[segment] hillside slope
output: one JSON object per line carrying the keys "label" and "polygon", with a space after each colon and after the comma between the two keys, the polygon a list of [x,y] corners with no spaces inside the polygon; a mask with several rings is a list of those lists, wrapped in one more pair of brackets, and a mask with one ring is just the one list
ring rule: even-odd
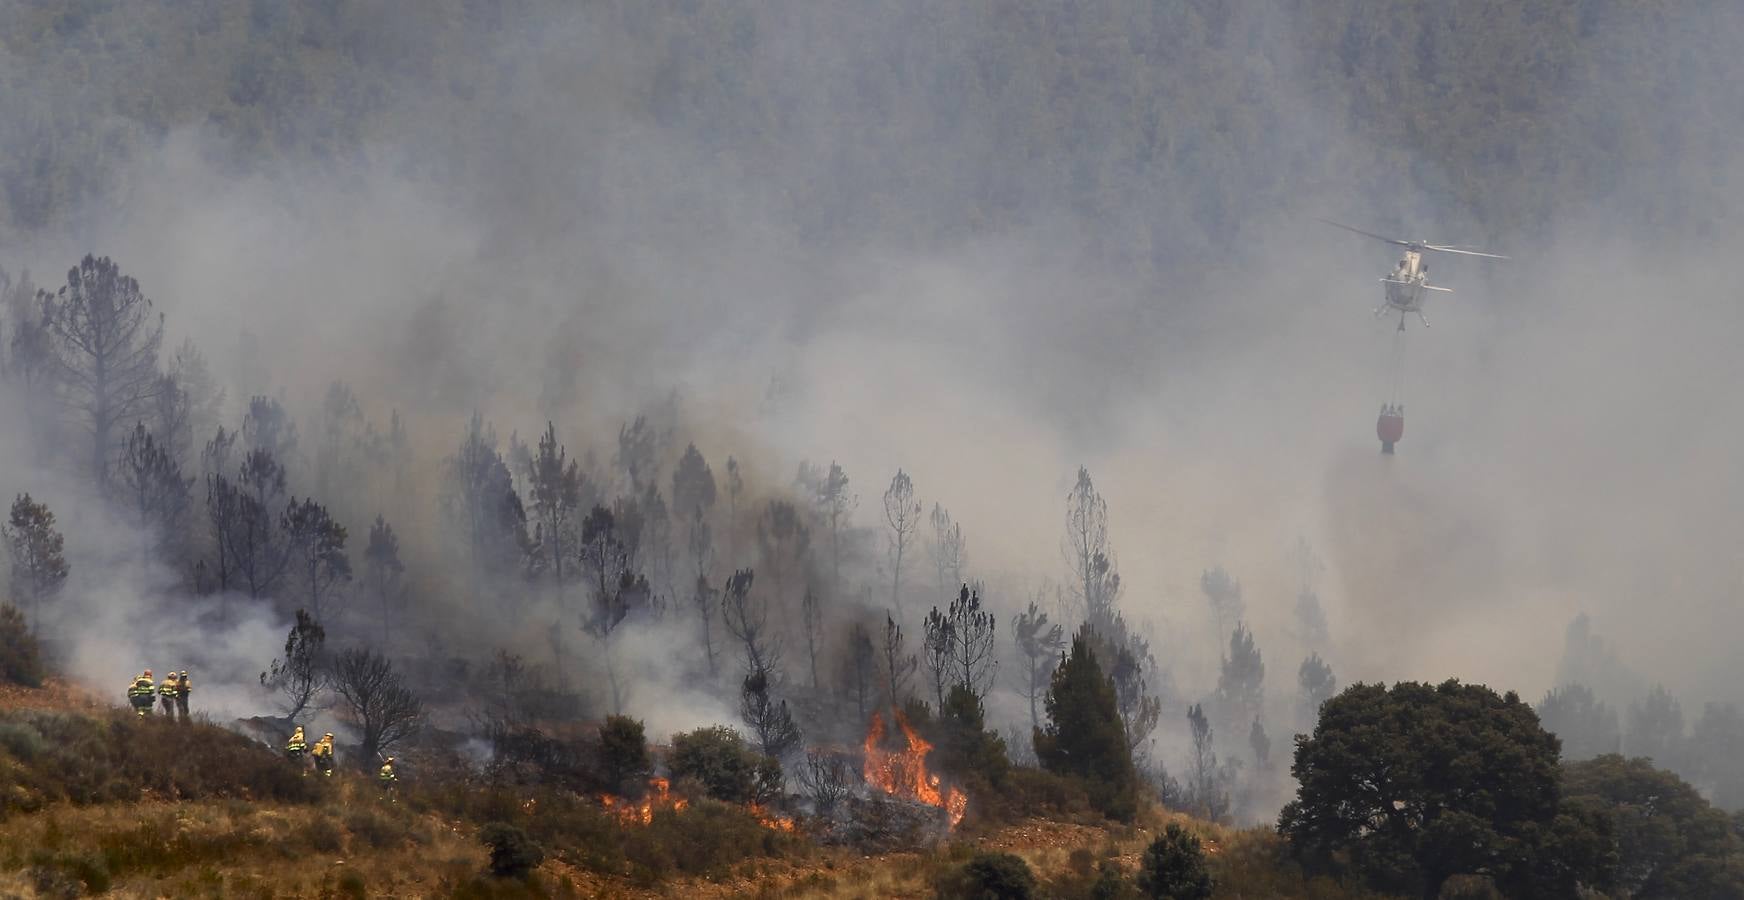
{"label": "hillside slope", "polygon": [[[661,812],[648,828],[611,823],[584,801],[577,806],[535,789],[500,789],[462,775],[408,777],[397,797],[388,800],[365,773],[342,772],[332,780],[298,774],[271,749],[204,721],[184,725],[103,706],[65,683],[39,689],[7,688],[0,700],[0,848],[0,893],[43,895],[318,897],[332,896],[889,897],[931,897],[937,877],[981,849],[1017,854],[1060,897],[1088,891],[1102,860],[1132,873],[1144,847],[1166,821],[1186,822],[1204,837],[1222,896],[1342,897],[1327,884],[1309,885],[1283,858],[1279,839],[1267,829],[1235,832],[1152,809],[1136,826],[1038,820],[959,834],[928,850],[866,854],[849,847],[829,847],[763,830],[740,812],[707,802],[676,813]],[[573,844],[552,847],[530,883],[491,879],[479,828],[502,816],[572,835]]]}

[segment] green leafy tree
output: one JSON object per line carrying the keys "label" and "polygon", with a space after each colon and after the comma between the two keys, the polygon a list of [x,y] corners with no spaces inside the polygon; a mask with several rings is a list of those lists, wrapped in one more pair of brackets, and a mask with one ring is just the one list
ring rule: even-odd
{"label": "green leafy tree", "polygon": [[601,777],[610,791],[621,796],[631,796],[640,792],[652,771],[652,762],[647,745],[643,722],[625,716],[611,715],[599,728],[600,749],[599,754]]}
{"label": "green leafy tree", "polygon": [[1136,813],[1138,783],[1113,684],[1100,667],[1086,631],[1080,630],[1073,638],[1071,651],[1055,672],[1045,702],[1048,724],[1034,733],[1035,752],[1044,769],[1084,779],[1093,806],[1113,819],[1128,820]]}
{"label": "green leafy tree", "polygon": [[[1451,875],[1486,874],[1509,894],[1532,882],[1535,871],[1580,867],[1554,856],[1555,846],[1546,846],[1545,834],[1554,831],[1558,816],[1558,741],[1541,727],[1532,709],[1512,693],[1500,696],[1486,687],[1450,681],[1435,686],[1405,681],[1394,686],[1355,684],[1325,704],[1312,735],[1298,737],[1292,772],[1300,785],[1297,797],[1282,810],[1278,827],[1309,871],[1355,874],[1377,890],[1433,896]],[[1594,884],[1602,873],[1573,871],[1573,880]]]}
{"label": "green leafy tree", "polygon": [[1200,841],[1195,835],[1178,824],[1172,823],[1145,849],[1138,877],[1138,884],[1145,897],[1161,900],[1203,900],[1210,897],[1213,885]]}
{"label": "green leafy tree", "polygon": [[1640,898],[1744,897],[1744,852],[1725,814],[1711,806],[1693,787],[1671,772],[1655,767],[1650,760],[1610,754],[1564,765],[1562,788],[1567,803],[1573,808],[1591,810],[1608,819],[1614,835],[1617,858],[1616,885],[1627,897]]}
{"label": "green leafy tree", "polygon": [[782,774],[779,762],[752,749],[737,731],[727,726],[714,726],[674,735],[667,761],[669,770],[674,779],[692,779],[699,783],[708,796],[730,803],[766,802],[779,794],[782,786]]}

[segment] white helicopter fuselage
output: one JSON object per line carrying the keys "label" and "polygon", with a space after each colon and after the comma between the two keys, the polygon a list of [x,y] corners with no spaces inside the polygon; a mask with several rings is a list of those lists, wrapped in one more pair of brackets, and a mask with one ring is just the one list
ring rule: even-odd
{"label": "white helicopter fuselage", "polygon": [[1393,271],[1381,279],[1384,286],[1385,303],[1375,310],[1377,317],[1388,311],[1396,311],[1402,315],[1414,313],[1421,316],[1429,292],[1450,292],[1451,289],[1429,285],[1421,251],[1408,248]]}

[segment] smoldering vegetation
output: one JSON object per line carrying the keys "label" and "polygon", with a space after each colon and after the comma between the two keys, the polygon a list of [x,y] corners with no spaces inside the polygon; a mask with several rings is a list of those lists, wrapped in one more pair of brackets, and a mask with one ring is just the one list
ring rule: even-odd
{"label": "smoldering vegetation", "polygon": [[[330,652],[368,649],[394,664],[440,731],[485,755],[481,713],[512,689],[531,718],[581,724],[623,711],[656,739],[715,723],[779,738],[769,710],[789,710],[804,747],[860,744],[874,708],[950,700],[926,665],[927,619],[972,586],[995,636],[977,699],[1014,758],[1028,756],[1036,692],[1076,627],[1095,627],[1144,773],[1169,801],[1250,822],[1270,818],[1289,793],[1289,742],[1328,692],[1357,680],[1460,677],[1534,695],[1569,751],[1651,753],[1730,806],[1736,796],[1738,568],[1737,362],[1726,250],[1734,242],[1737,12],[1593,2],[1379,11],[1366,3],[1096,3],[1049,9],[975,4],[593,4],[11,4],[4,12],[0,253],[7,270],[0,490],[46,503],[65,539],[66,579],[28,588],[53,657],[85,681],[116,692],[142,666],[190,668],[201,707],[227,718],[284,714],[285,692],[261,683],[302,608],[320,623]],[[1376,459],[1368,425],[1384,389],[1391,322],[1368,322],[1386,252],[1311,224],[1314,215],[1511,253],[1509,264],[1434,263],[1454,293],[1409,340],[1410,431],[1396,459]],[[131,379],[100,405],[74,347],[64,272],[89,253],[112,260],[143,292]],[[314,731],[351,727],[319,707]]]}

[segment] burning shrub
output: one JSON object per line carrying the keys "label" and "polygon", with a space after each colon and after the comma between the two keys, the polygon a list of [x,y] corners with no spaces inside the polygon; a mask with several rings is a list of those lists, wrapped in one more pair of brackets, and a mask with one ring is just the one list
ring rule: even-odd
{"label": "burning shrub", "polygon": [[743,804],[766,803],[780,795],[782,784],[781,768],[778,762],[749,748],[738,732],[728,726],[715,726],[673,736],[668,766],[674,779],[694,779],[709,797],[729,803]]}
{"label": "burning shrub", "polygon": [[499,877],[524,877],[544,861],[544,849],[521,829],[503,822],[493,822],[484,826],[479,833],[479,838],[490,850],[490,872]]}
{"label": "burning shrub", "polygon": [[1019,857],[1008,853],[983,852],[976,855],[963,865],[946,873],[935,885],[936,893],[940,900],[1028,900],[1036,895],[1036,881],[1027,863]]}
{"label": "burning shrub", "polygon": [[603,807],[617,818],[621,825],[648,825],[652,823],[655,812],[662,810],[682,811],[688,807],[688,800],[671,792],[669,778],[650,778],[639,802],[625,800],[613,795],[602,795],[600,799]]}
{"label": "burning shrub", "polygon": [[896,717],[905,746],[897,751],[884,747],[885,727],[882,715],[875,712],[865,740],[863,776],[867,784],[890,795],[936,807],[945,811],[953,828],[966,814],[968,799],[956,786],[942,789],[940,777],[927,771],[926,758],[932,749],[932,744],[923,739],[910,724],[906,716],[899,712]]}

